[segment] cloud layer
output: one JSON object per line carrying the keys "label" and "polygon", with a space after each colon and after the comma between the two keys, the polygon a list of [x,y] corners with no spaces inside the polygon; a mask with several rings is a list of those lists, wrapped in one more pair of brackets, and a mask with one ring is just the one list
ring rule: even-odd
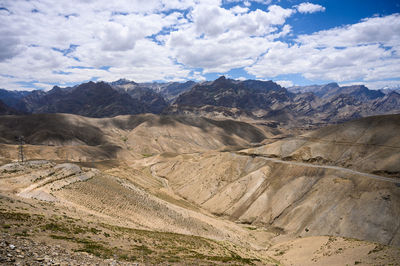
{"label": "cloud layer", "polygon": [[[312,13],[325,11],[325,7],[307,2],[288,8],[279,7],[279,1],[264,0],[244,1],[229,0],[225,1],[213,0],[80,0],[58,1],[46,0],[4,0],[0,10],[0,86],[9,89],[20,89],[25,86],[48,88],[55,84],[64,85],[99,79],[109,81],[123,77],[137,81],[201,79],[208,73],[225,73],[233,69],[242,69],[248,73],[262,79],[271,79],[283,74],[299,74],[310,80],[333,80],[350,83],[355,80],[370,81],[400,78],[400,19],[399,15],[368,18],[356,24],[322,31],[309,35],[294,36],[287,19],[294,16],[306,16]],[[251,8],[254,3],[263,5],[262,9]]]}
{"label": "cloud layer", "polygon": [[400,78],[400,16],[397,14],[384,17],[377,17],[366,19],[356,24],[324,31],[317,32],[311,35],[302,35],[297,37],[293,45],[278,41],[254,64],[246,68],[248,72],[258,77],[273,77],[282,74],[301,74],[306,78],[312,80],[333,80],[341,82],[356,80],[368,81]]}

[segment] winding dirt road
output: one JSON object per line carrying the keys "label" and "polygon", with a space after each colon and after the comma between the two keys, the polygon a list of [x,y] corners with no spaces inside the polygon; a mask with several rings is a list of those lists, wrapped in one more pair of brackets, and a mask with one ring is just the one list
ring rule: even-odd
{"label": "winding dirt road", "polygon": [[314,168],[331,169],[348,173],[363,176],[374,179],[382,181],[390,182],[398,184],[400,184],[400,178],[391,178],[372,174],[368,173],[361,172],[354,170],[346,168],[336,166],[326,165],[319,165],[308,163],[293,161],[285,161],[280,159],[268,157],[264,155],[256,154],[234,153],[240,156],[253,156],[261,158],[267,161],[269,161],[277,163],[293,165],[301,166]]}

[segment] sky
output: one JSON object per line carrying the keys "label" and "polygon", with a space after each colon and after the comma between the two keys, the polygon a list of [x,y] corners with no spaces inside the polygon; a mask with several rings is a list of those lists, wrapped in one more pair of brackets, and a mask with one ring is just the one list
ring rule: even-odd
{"label": "sky", "polygon": [[247,79],[272,80],[286,87],[299,85],[323,84],[337,81],[340,85],[364,84],[373,89],[388,87],[400,87],[400,0],[317,0],[313,1],[281,0],[112,0],[0,0],[0,88],[15,90],[51,89],[54,85],[69,86],[89,81],[113,81],[123,78],[139,82],[158,82],[194,80],[199,81],[215,79],[222,75],[239,80]]}

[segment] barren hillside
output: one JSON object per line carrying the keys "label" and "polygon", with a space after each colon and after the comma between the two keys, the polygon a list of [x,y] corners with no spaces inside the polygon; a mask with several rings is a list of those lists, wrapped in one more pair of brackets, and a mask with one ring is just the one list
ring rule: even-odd
{"label": "barren hillside", "polygon": [[[22,237],[31,241],[27,248],[37,255],[37,242],[62,246],[64,257],[44,253],[58,261],[74,260],[73,252],[85,252],[96,256],[101,260],[113,258],[115,263],[142,262],[153,264],[164,262],[174,263],[213,264],[307,265],[342,264],[359,262],[385,264],[400,260],[400,190],[397,175],[399,115],[366,118],[317,130],[297,137],[285,138],[282,131],[265,125],[226,120],[187,117],[143,115],[96,119],[64,114],[0,117],[0,191],[2,211],[0,219],[6,226],[2,228],[2,240],[8,238],[19,244]],[[16,162],[18,146],[15,137],[20,135],[25,136],[24,152],[29,161],[23,164]],[[25,260],[8,247],[4,262]],[[82,256],[82,260],[95,262],[95,258]],[[32,255],[35,260],[44,258]],[[305,254],[299,251],[307,247]]]}
{"label": "barren hillside", "polygon": [[385,115],[359,119],[345,123],[325,127],[315,131],[288,139],[285,139],[253,149],[246,150],[244,153],[277,157],[289,160],[294,160],[324,164],[337,165],[368,172],[381,174],[400,178],[400,166],[398,162],[400,161],[400,135],[396,132],[400,132],[400,115]]}
{"label": "barren hillside", "polygon": [[12,147],[8,147],[2,144],[12,145],[17,144],[17,137],[23,135],[27,146],[27,158],[32,159],[51,159],[79,161],[94,161],[119,158],[125,159],[137,156],[145,156],[162,152],[172,152],[185,153],[219,149],[228,146],[247,147],[253,143],[259,143],[269,136],[273,136],[272,131],[280,132],[271,128],[257,126],[242,122],[231,120],[215,120],[203,118],[160,116],[150,114],[131,116],[120,116],[112,118],[102,118],[98,119],[66,114],[39,114],[24,116],[0,116],[0,145],[2,145],[0,156],[4,158],[13,159],[17,158]]}
{"label": "barren hillside", "polygon": [[[215,153],[204,155],[179,156],[176,158],[158,162],[154,167],[155,173],[167,179],[171,188],[182,197],[206,209],[215,214],[237,222],[259,226],[278,231],[281,235],[277,239],[287,234],[293,237],[316,235],[330,235],[351,237],[365,240],[376,241],[386,244],[400,245],[399,221],[393,218],[400,216],[400,191],[397,183],[374,179],[359,173],[351,173],[337,169],[329,169],[306,165],[296,165],[286,161],[282,162],[270,161],[266,159],[229,153]],[[379,216],[374,215],[379,212]]]}

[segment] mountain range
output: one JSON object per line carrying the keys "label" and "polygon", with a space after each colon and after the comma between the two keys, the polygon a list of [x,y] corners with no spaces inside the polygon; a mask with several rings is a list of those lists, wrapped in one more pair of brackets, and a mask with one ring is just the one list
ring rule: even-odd
{"label": "mountain range", "polygon": [[57,86],[47,92],[39,90],[31,91],[14,91],[0,90],[0,99],[3,103],[0,110],[0,114],[31,113],[65,113],[76,114],[91,117],[111,117],[119,115],[145,113],[202,116],[214,118],[237,118],[257,120],[266,120],[278,122],[284,125],[304,125],[334,123],[372,115],[395,113],[400,112],[400,94],[395,90],[390,91],[370,90],[365,85],[340,86],[336,83],[331,83],[324,85],[300,86],[285,88],[272,81],[247,80],[241,81],[227,78],[223,76],[215,80],[197,83],[193,81],[162,83],[138,83],[124,79],[109,83],[103,82],[90,82],[71,87],[61,88]]}
{"label": "mountain range", "polygon": [[[400,114],[370,116],[374,114],[399,112],[400,95],[396,91],[386,92],[370,90],[364,86],[340,86],[335,83],[318,86],[284,88],[272,81],[245,80],[241,81],[221,77],[214,81],[198,83],[138,83],[126,80],[111,82],[90,82],[67,88],[54,87],[51,91],[0,91],[0,120],[0,231],[0,263],[6,258],[15,258],[16,263],[31,264],[52,259],[55,263],[128,265],[134,263],[185,265],[311,265],[332,265],[361,264],[395,265],[400,259],[400,159],[399,146]],[[24,146],[18,141],[20,136],[24,136]]]}

